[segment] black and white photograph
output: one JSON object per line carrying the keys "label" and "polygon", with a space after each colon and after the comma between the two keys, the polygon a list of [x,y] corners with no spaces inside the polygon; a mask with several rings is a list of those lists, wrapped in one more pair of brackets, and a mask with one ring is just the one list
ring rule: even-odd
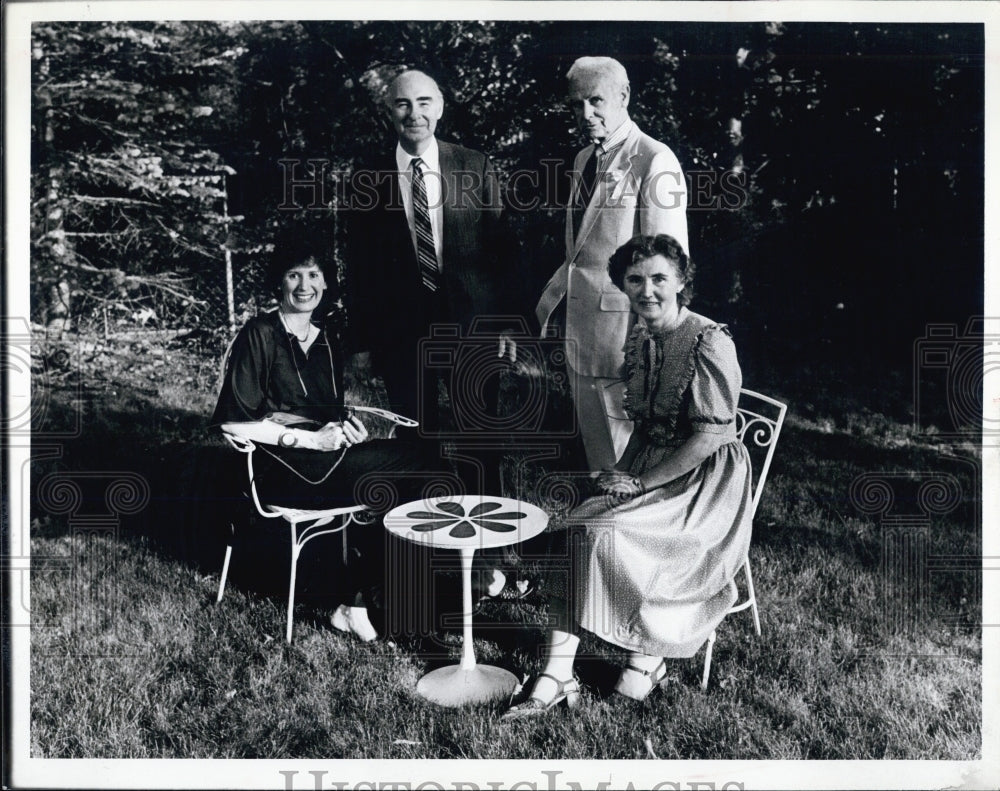
{"label": "black and white photograph", "polygon": [[8,2],[4,4],[3,484],[5,788],[546,789],[997,788],[998,452],[1000,445],[1000,309],[993,298],[996,165],[988,133],[996,124],[998,6],[994,3],[345,2]]}

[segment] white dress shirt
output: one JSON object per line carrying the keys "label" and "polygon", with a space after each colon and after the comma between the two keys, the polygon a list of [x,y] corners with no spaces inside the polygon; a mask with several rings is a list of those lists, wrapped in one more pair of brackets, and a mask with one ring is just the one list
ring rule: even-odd
{"label": "white dress shirt", "polygon": [[411,156],[397,143],[396,160],[399,177],[399,185],[405,213],[415,252],[417,247],[413,216],[412,181],[412,160],[418,158],[422,160],[422,169],[427,197],[435,249],[439,270],[443,269],[443,227],[442,180],[439,157],[439,149],[436,139],[432,137],[430,145],[419,157]]}
{"label": "white dress shirt", "polygon": [[599,182],[618,150],[630,133],[634,125],[630,118],[627,118],[612,132],[605,137],[603,141],[594,141],[594,155],[598,157],[597,162],[597,181]]}

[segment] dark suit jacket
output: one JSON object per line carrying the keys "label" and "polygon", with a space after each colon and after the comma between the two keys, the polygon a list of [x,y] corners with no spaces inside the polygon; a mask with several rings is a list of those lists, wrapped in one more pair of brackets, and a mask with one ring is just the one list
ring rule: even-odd
{"label": "dark suit jacket", "polygon": [[465,335],[474,317],[503,315],[518,311],[509,274],[517,246],[504,228],[499,186],[490,162],[483,153],[438,140],[442,181],[443,223],[443,261],[440,293],[433,295],[423,287],[400,192],[394,146],[371,167],[357,169],[352,176],[351,213],[347,251],[347,296],[349,343],[352,352],[372,351],[377,363],[407,347],[428,333],[424,305],[438,296],[445,315],[441,319],[459,324]]}

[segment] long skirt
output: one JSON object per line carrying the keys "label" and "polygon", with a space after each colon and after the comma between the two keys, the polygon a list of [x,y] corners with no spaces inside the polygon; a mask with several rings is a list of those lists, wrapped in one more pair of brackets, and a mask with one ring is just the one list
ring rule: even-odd
{"label": "long skirt", "polygon": [[583,537],[574,556],[576,575],[574,606],[576,620],[582,627],[613,644],[648,655],[677,658],[694,656],[737,599],[734,577],[746,558],[751,534],[751,466],[745,446],[737,440],[724,445],[694,470],[625,504],[611,508],[603,496],[584,500],[567,518],[567,524],[582,526]]}

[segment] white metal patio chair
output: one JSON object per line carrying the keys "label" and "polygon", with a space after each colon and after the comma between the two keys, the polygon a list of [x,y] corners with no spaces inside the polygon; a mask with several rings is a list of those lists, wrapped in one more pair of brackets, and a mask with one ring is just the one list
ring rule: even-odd
{"label": "white metal patio chair", "polygon": [[[768,474],[787,409],[786,404],[748,389],[741,389],[736,419],[737,434],[751,452],[751,456],[763,456],[756,479],[752,484],[751,520],[755,516]],[[731,607],[726,614],[739,612],[747,609],[751,609],[756,635],[761,636],[759,612],[749,559],[742,566],[746,580],[746,598]],[[703,690],[707,689],[716,634],[714,630],[707,640],[701,686]]]}
{"label": "white metal patio chair", "polygon": [[[266,519],[283,519],[289,526],[291,555],[286,627],[286,641],[291,644],[298,558],[303,548],[312,538],[340,532],[342,540],[342,555],[345,565],[348,557],[347,528],[351,523],[363,524],[372,517],[365,505],[354,505],[328,509],[312,510],[299,509],[262,503],[257,492],[253,464],[253,455],[256,450],[255,442],[231,432],[223,431],[224,437],[233,448],[246,455],[248,495],[259,515]],[[369,413],[390,421],[393,425],[390,436],[394,433],[396,424],[414,428],[418,425],[416,421],[386,410],[372,407],[352,406],[352,411]],[[220,603],[224,595],[236,532],[236,522],[231,520],[229,539],[227,543],[216,602]],[[225,352],[221,365],[218,391],[221,391],[221,382],[226,372],[233,345],[233,340]]]}
{"label": "white metal patio chair", "polygon": [[[297,567],[299,555],[307,542],[318,536],[341,532],[343,541],[343,560],[347,563],[347,528],[352,522],[361,523],[361,517],[366,508],[363,504],[321,510],[307,510],[262,504],[259,498],[254,477],[253,457],[256,447],[252,441],[228,432],[224,432],[225,439],[238,451],[246,455],[250,497],[257,512],[266,519],[283,519],[289,525],[291,554],[286,630],[286,642],[291,643]],[[235,536],[235,525],[231,523],[230,539],[226,548],[216,602],[221,602],[225,589]]]}

